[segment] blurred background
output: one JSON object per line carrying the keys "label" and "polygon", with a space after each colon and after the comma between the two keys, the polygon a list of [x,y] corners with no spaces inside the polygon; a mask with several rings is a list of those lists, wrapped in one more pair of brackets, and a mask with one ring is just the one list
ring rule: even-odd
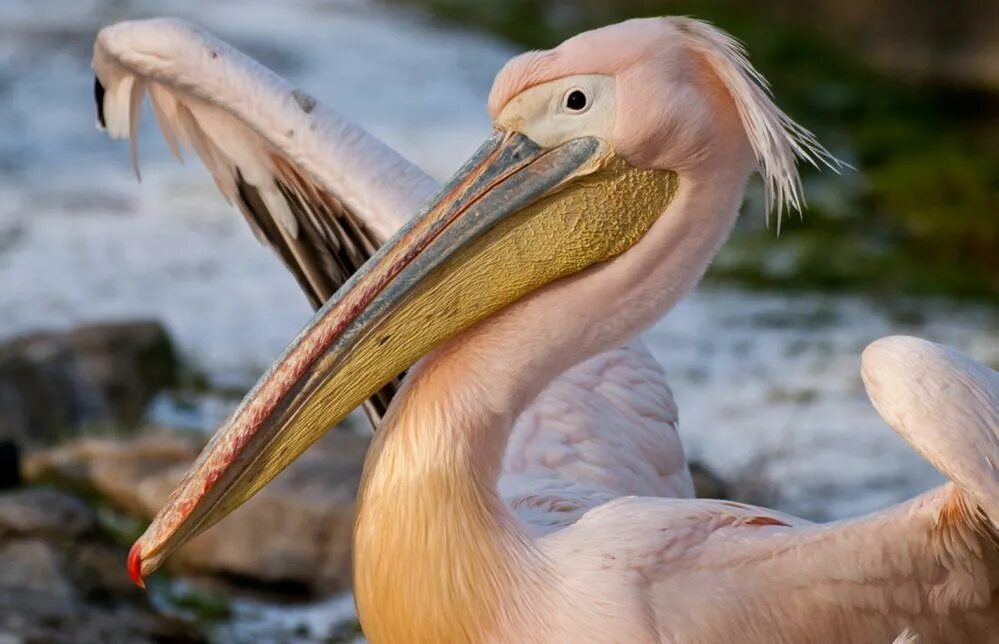
{"label": "blurred background", "polygon": [[341,642],[358,638],[349,591],[349,544],[353,497],[367,440],[363,420],[328,436],[254,500],[186,548],[144,594],[129,585],[123,555],[217,425],[310,316],[310,310],[293,280],[225,203],[197,159],[178,165],[146,117],[140,145],[144,181],[136,185],[126,147],[96,131],[89,53],[102,25],[134,17],[174,15],[198,22],[371,131],[441,180],[447,177],[489,131],[484,102],[494,73],[516,51],[552,46],[580,30],[640,15],[685,14],[711,20],[745,42],[755,65],[771,80],[778,103],[856,171],[804,173],[809,210],[783,222],[780,236],[766,222],[759,185],[753,184],[736,232],[699,290],[646,335],[668,373],[681,409],[681,432],[703,494],[766,504],[820,521],[876,510],[938,484],[941,478],[883,424],[865,397],[857,368],[864,345],[888,333],[908,333],[951,344],[994,366],[999,365],[999,23],[989,0],[871,0],[867,3],[715,0],[220,0],[0,0],[0,642],[234,641]]}

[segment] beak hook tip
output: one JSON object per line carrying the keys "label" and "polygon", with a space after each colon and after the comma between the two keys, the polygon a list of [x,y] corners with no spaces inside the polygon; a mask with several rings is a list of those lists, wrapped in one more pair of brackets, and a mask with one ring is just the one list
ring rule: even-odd
{"label": "beak hook tip", "polygon": [[131,548],[128,555],[127,564],[129,575],[133,582],[140,588],[145,589],[145,585],[142,574],[141,548],[137,541]]}

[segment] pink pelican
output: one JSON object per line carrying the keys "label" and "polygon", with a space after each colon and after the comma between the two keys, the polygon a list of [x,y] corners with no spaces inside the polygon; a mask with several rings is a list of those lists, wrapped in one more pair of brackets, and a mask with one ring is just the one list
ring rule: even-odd
{"label": "pink pelican", "polygon": [[[371,642],[886,642],[894,638],[954,642],[999,641],[997,522],[999,515],[999,374],[949,349],[913,338],[884,338],[865,349],[861,366],[868,393],[886,422],[952,481],[896,507],[856,520],[817,525],[770,510],[722,500],[695,499],[676,429],[676,410],[661,370],[635,337],[694,287],[732,227],[751,172],[760,171],[775,211],[802,205],[796,158],[833,166],[837,163],[809,134],[780,111],[738,43],[708,24],[683,17],[634,20],[581,34],[550,50],[520,54],[499,71],[488,101],[495,132],[442,189],[390,149],[228,46],[180,21],[156,20],[118,24],[101,31],[94,51],[99,118],[113,136],[135,139],[138,108],[147,91],[170,147],[194,147],[225,196],[241,208],[258,237],[276,250],[320,310],[212,439],[130,554],[128,567],[139,584],[175,549],[237,508],[350,411],[377,395],[368,410],[383,417],[369,450],[358,500],[353,550],[356,603],[364,632]],[[390,406],[382,388],[409,370]]]}

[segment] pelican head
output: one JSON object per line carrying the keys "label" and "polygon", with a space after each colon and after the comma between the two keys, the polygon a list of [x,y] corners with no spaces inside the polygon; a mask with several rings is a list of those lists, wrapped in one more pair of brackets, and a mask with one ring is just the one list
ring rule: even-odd
{"label": "pelican head", "polygon": [[[543,372],[554,373],[629,336],[652,322],[696,283],[733,225],[749,173],[759,169],[775,204],[800,204],[795,156],[828,161],[825,151],[773,104],[762,81],[733,40],[708,25],[691,19],[654,18],[631,21],[581,34],[550,51],[526,53],[511,60],[498,74],[488,102],[495,131],[439,193],[322,307],[219,430],[131,552],[128,566],[137,582],[157,568],[171,552],[242,504],[355,407],[436,347],[503,311],[519,312],[525,342],[535,343]],[[521,393],[525,405],[534,394],[528,386]]]}

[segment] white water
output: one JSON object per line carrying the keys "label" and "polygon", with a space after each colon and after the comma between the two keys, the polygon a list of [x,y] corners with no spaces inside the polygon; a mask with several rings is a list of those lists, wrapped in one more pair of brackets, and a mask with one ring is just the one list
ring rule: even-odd
{"label": "white water", "polygon": [[[249,384],[311,315],[303,297],[275,258],[260,247],[219,195],[197,160],[178,166],[145,118],[142,152],[144,184],[134,183],[125,144],[110,142],[95,130],[89,50],[98,27],[121,19],[167,13],[193,19],[257,57],[379,136],[440,178],[448,176],[489,130],[483,105],[492,76],[513,50],[488,38],[434,26],[417,14],[393,11],[361,0],[268,2],[171,0],[2,0],[0,14],[0,336],[116,318],[151,317],[165,321],[185,354],[219,382]],[[940,477],[882,423],[866,400],[858,375],[859,354],[865,344],[885,334],[905,332],[947,342],[993,364],[999,363],[999,319],[994,311],[937,303],[913,302],[923,321],[903,325],[877,302],[850,297],[752,294],[701,290],[648,333],[648,341],[670,374],[680,406],[683,435],[689,452],[753,495],[814,518],[837,518],[869,511],[915,494],[939,482]],[[320,636],[328,627],[313,621],[316,612],[303,607],[310,636]]]}

